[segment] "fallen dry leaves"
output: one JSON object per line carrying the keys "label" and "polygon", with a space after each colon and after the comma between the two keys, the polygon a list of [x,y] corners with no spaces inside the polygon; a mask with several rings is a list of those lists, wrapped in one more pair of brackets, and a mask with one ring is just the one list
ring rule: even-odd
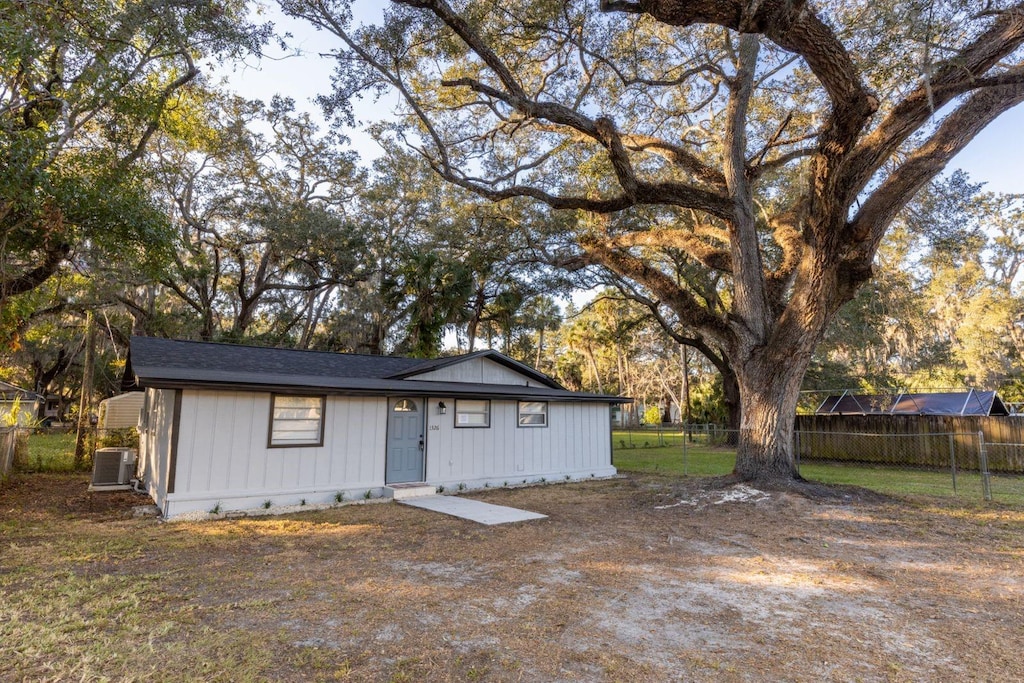
{"label": "fallen dry leaves", "polygon": [[473,497],[548,514],[548,520],[491,528],[399,505],[352,506],[285,517],[168,524],[125,516],[140,501],[131,495],[87,494],[82,477],[35,476],[17,479],[0,493],[0,678],[6,679],[241,680],[463,681],[864,680],[1024,680],[1019,648],[1024,636],[1024,511],[996,507],[972,508],[935,500],[898,501],[854,494],[821,502],[790,493],[718,489],[716,482],[647,477],[480,492]]}

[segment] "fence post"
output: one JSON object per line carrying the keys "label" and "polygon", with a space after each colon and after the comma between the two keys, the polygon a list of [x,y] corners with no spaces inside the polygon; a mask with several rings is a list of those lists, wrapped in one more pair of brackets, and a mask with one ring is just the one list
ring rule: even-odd
{"label": "fence post", "polygon": [[978,430],[979,448],[979,465],[981,472],[984,500],[991,501],[990,475],[988,470],[987,453],[983,431]]}
{"label": "fence post", "polygon": [[948,434],[948,439],[952,480],[954,495],[957,495],[957,473],[956,468],[955,445],[954,434]]}

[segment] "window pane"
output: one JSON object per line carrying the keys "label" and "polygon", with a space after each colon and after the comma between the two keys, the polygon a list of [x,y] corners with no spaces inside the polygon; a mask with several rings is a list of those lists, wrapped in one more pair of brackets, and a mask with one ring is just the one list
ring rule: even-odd
{"label": "window pane", "polygon": [[276,408],[274,415],[275,421],[288,420],[319,419],[320,408],[319,403],[316,407],[300,408]]}
{"label": "window pane", "polygon": [[415,402],[408,399],[402,399],[395,404],[394,408],[394,412],[415,412],[417,408]]}
{"label": "window pane", "polygon": [[456,426],[473,427],[489,427],[489,402],[485,400],[456,400]]}
{"label": "window pane", "polygon": [[280,420],[276,420],[274,426],[276,432],[286,433],[307,432],[312,432],[319,433],[319,427],[320,423],[319,419],[308,419],[304,420],[290,420],[284,421]]}
{"label": "window pane", "polygon": [[321,438],[323,411],[323,398],[319,397],[274,396],[270,441],[270,445],[319,445]]}
{"label": "window pane", "polygon": [[518,424],[521,426],[546,426],[547,422],[547,402],[526,401],[519,402]]}
{"label": "window pane", "polygon": [[321,398],[315,396],[311,397],[297,396],[275,396],[275,409],[288,408],[314,408],[319,409],[321,402]]}
{"label": "window pane", "polygon": [[303,423],[284,425],[274,425],[273,432],[273,439],[274,443],[279,443],[285,441],[291,442],[298,441],[308,441],[315,442],[319,440],[319,422],[313,422],[311,423]]}

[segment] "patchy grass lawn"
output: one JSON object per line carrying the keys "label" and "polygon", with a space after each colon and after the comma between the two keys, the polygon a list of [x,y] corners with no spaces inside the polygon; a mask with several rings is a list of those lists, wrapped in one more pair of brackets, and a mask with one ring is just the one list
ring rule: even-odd
{"label": "patchy grass lawn", "polygon": [[44,432],[40,431],[31,433],[27,439],[27,456],[25,462],[18,463],[20,467],[37,472],[72,472],[74,468],[74,458],[76,435],[75,431],[65,432]]}
{"label": "patchy grass lawn", "polygon": [[285,517],[168,524],[127,515],[143,498],[130,494],[88,494],[84,475],[19,475],[0,491],[0,680],[572,681],[753,680],[825,681],[1022,680],[1024,668],[1019,650],[1024,634],[1024,511],[997,505],[963,506],[944,499],[889,500],[855,493],[827,503],[789,494],[718,488],[715,480],[632,475],[615,480],[476,493],[476,498],[546,513],[549,520],[491,528],[395,504],[351,506]]}
{"label": "patchy grass lawn", "polygon": [[669,445],[614,449],[613,463],[620,471],[660,474],[699,476],[720,476],[732,472],[735,462],[735,449],[728,447],[689,446],[684,454],[682,443],[673,443]]}
{"label": "patchy grass lawn", "polygon": [[[807,461],[801,464],[799,473],[807,479],[828,484],[859,486],[887,495],[902,496],[952,496],[967,501],[981,503],[984,499],[984,490],[981,476],[975,471],[958,471],[956,489],[949,471],[932,471],[918,468],[851,463]],[[688,444],[684,451],[681,433],[613,432],[613,464],[622,472],[695,476],[702,477],[726,475],[732,471],[735,463],[735,449],[730,447]],[[990,479],[990,492],[995,502],[1024,507],[1024,476],[994,472]]]}

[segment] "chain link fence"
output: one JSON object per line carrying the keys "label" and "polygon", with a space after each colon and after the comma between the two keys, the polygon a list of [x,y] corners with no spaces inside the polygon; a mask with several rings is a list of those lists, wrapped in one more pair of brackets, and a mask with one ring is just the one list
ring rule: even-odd
{"label": "chain link fence", "polygon": [[[1024,505],[1024,443],[989,442],[982,432],[959,433],[899,434],[797,431],[794,436],[794,450],[800,474],[807,479],[827,483],[856,485],[889,494],[947,496]],[[739,433],[713,425],[664,426],[641,429],[613,431],[613,462],[620,470],[661,472],[689,476],[712,476],[728,474],[734,467]]]}
{"label": "chain link fence", "polygon": [[[52,427],[18,428],[10,431],[10,436],[5,435],[5,430],[0,430],[0,478],[13,471],[28,472],[59,472],[88,471],[92,470],[94,454],[98,448],[123,447],[138,449],[138,434],[136,428],[114,429],[100,429],[91,425],[82,435],[82,458],[76,463],[75,456],[78,430],[73,427]],[[7,438],[12,445],[6,450]]]}

